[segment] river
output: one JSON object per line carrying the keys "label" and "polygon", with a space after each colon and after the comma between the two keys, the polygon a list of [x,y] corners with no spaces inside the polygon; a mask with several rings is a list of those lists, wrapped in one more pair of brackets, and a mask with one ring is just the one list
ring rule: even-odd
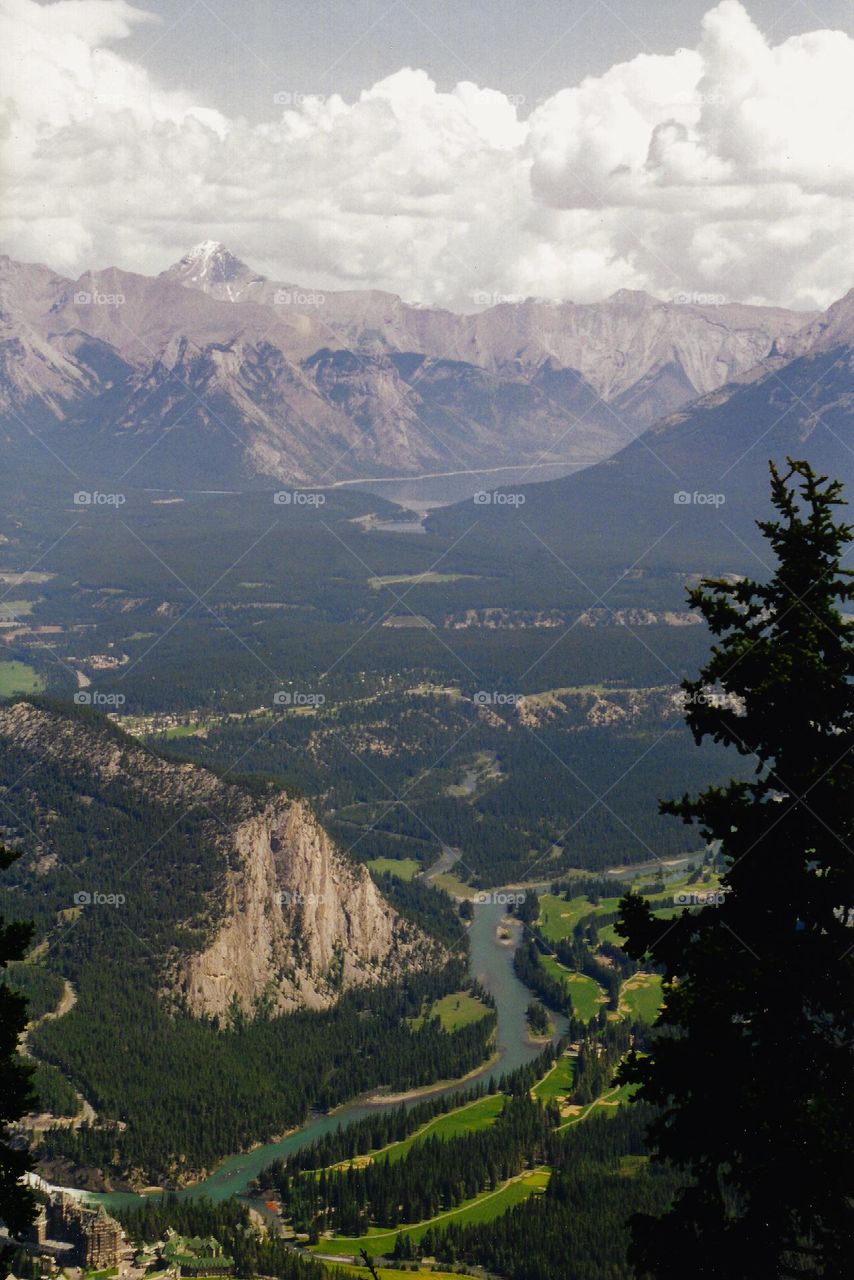
{"label": "river", "polygon": [[[507,909],[501,902],[501,891],[494,891],[491,901],[476,903],[470,929],[470,972],[495,999],[497,1015],[497,1060],[466,1079],[423,1091],[403,1105],[411,1106],[429,1096],[443,1096],[466,1091],[479,1082],[488,1081],[529,1062],[542,1051],[542,1043],[533,1043],[528,1036],[526,1010],[532,995],[514,974],[512,962],[520,928],[518,922],[511,925],[512,939],[501,942],[497,936],[499,924]],[[220,1200],[247,1193],[251,1181],[272,1161],[300,1149],[326,1133],[353,1123],[377,1110],[399,1106],[400,1102],[367,1101],[363,1099],[349,1103],[328,1114],[316,1116],[281,1141],[259,1146],[250,1152],[226,1158],[209,1177],[177,1193],[182,1197]],[[103,1203],[107,1209],[140,1200],[134,1193],[115,1192],[103,1194],[86,1194],[87,1203]],[[560,1035],[566,1028],[565,1019],[552,1015]]]}
{"label": "river", "polygon": [[412,477],[375,477],[367,479],[336,482],[332,487],[336,489],[348,489],[379,496],[409,509],[423,511],[436,507],[469,500],[480,491],[490,491],[500,487],[527,485],[565,477],[601,459],[592,455],[584,459],[530,463],[500,466],[478,470],[465,470],[428,474]]}

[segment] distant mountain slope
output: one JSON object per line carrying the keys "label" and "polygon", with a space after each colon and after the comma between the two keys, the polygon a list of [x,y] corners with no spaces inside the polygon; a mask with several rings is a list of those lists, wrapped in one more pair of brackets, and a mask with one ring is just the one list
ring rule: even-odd
{"label": "distant mountain slope", "polygon": [[251,1017],[260,1001],[273,1011],[329,1007],[349,988],[389,981],[438,959],[433,944],[387,905],[364,867],[344,858],[304,804],[271,790],[257,796],[197,766],[163,761],[109,723],[85,713],[64,714],[24,700],[0,708],[0,780],[15,793],[5,811],[6,838],[19,840],[26,853],[15,869],[16,901],[24,916],[37,911],[44,940],[58,947],[67,975],[76,981],[80,967],[99,959],[117,970],[142,961],[150,985],[197,1016],[225,1016],[234,1005]]}
{"label": "distant mountain slope", "polygon": [[[768,460],[783,464],[787,455],[807,458],[818,469],[844,481],[854,502],[854,290],[737,380],[658,423],[614,457],[575,476],[523,488],[523,504],[491,503],[480,506],[475,538],[516,546],[541,543],[574,567],[589,566],[617,571],[635,564],[690,572],[697,568],[734,568],[761,573],[755,519],[769,515]],[[449,536],[471,525],[473,504],[465,503],[432,513],[432,527]]]}
{"label": "distant mountain slope", "polygon": [[314,314],[349,343],[361,347],[414,352],[471,363],[486,369],[573,369],[610,403],[625,397],[625,412],[631,418],[629,393],[642,384],[662,383],[656,402],[650,397],[644,420],[651,421],[686,400],[716,388],[769,353],[774,342],[784,341],[812,317],[780,308],[753,307],[709,301],[662,302],[641,291],[621,290],[601,303],[585,304],[500,300],[476,314],[466,315],[408,305],[395,295],[378,291],[322,292],[295,285],[272,282],[252,271],[219,243],[208,240],[160,275],[223,300],[277,304],[292,312]]}
{"label": "distant mountain slope", "polygon": [[503,302],[471,316],[417,307],[377,290],[330,293],[269,281],[235,258],[224,246],[208,240],[155,279],[111,268],[68,281],[44,267],[0,259],[0,427],[14,458],[57,458],[69,468],[119,477],[132,473],[134,484],[229,485],[261,478],[318,484],[342,479],[549,462],[580,468],[613,454],[655,419],[739,375],[773,350],[782,349],[811,316],[769,308],[666,303],[626,290],[599,304]]}

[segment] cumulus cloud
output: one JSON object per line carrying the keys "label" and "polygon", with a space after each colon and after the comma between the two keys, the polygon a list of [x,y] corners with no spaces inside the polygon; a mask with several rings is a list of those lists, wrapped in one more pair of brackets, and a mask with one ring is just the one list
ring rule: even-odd
{"label": "cumulus cloud", "polygon": [[842,32],[819,30],[775,45],[762,35],[739,0],[723,0],[705,15],[696,48],[638,57],[557,93],[525,115],[522,103],[466,81],[442,93],[423,70],[405,68],[364,91],[357,100],[306,98],[281,90],[262,124],[229,118],[191,95],[162,88],[147,70],[111,48],[154,17],[124,0],[0,0],[3,99],[0,154],[6,179],[0,228],[7,252],[70,272],[111,264],[149,272],[162,269],[199,239],[216,238],[274,277],[325,287],[381,287],[424,302],[466,308],[477,293],[591,300],[628,286],[665,296],[692,291],[795,306],[827,305],[854,281],[854,154],[849,145],[854,119],[854,41]]}

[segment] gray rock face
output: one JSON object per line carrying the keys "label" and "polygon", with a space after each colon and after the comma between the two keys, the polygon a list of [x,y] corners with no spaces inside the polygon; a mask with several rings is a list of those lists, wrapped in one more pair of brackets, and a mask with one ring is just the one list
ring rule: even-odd
{"label": "gray rock face", "polygon": [[276,802],[235,829],[233,840],[238,864],[227,875],[223,918],[207,948],[186,958],[176,969],[176,984],[195,1014],[224,1015],[234,999],[248,1012],[265,996],[279,1013],[302,1007],[323,1008],[333,1003],[344,989],[393,979],[411,964],[417,967],[429,951],[422,936],[388,907],[364,867],[347,863],[304,805]]}
{"label": "gray rock face", "polygon": [[[50,763],[76,789],[111,803],[130,803],[148,829],[170,829],[192,811],[207,815],[195,837],[184,841],[179,852],[185,875],[204,893],[205,909],[179,932],[196,940],[184,949],[174,947],[153,956],[164,1000],[177,1000],[196,1015],[225,1015],[235,1001],[250,1017],[260,1001],[276,1012],[330,1007],[346,989],[385,982],[442,961],[442,949],[389,906],[364,866],[347,859],[319,824],[307,805],[276,792],[264,802],[203,768],[159,758],[125,735],[109,734],[75,716],[65,716],[21,701],[0,708],[0,737],[34,761]],[[149,874],[136,855],[129,870],[145,878],[157,914],[157,895],[170,893],[168,884]],[[76,866],[80,876],[98,883],[98,848]],[[48,845],[36,852],[46,875],[51,873]],[[133,880],[122,880],[122,888],[133,893]],[[48,814],[45,824],[46,842],[52,825]]]}
{"label": "gray rock face", "polygon": [[545,364],[578,372],[608,403],[659,377],[682,384],[663,391],[660,404],[652,400],[645,416],[649,422],[686,400],[715,389],[768,354],[774,342],[783,342],[814,318],[811,313],[698,300],[665,303],[642,291],[622,290],[600,303],[582,304],[537,301],[501,302],[473,315],[456,315],[447,311],[410,306],[394,295],[377,291],[353,291],[323,294],[294,285],[274,283],[252,272],[221,244],[204,242],[161,276],[201,290],[213,298],[279,304],[290,310],[310,314],[312,306],[339,336],[358,346],[379,342],[388,350],[417,352],[439,359],[452,358],[494,370],[514,366],[537,370]]}
{"label": "gray rock face", "polygon": [[155,279],[111,268],[68,281],[44,267],[0,259],[0,424],[12,442],[36,428],[65,460],[97,458],[119,475],[132,463],[137,483],[243,481],[257,477],[319,485],[345,479],[557,462],[572,470],[609,457],[654,421],[740,376],[773,351],[784,350],[812,316],[773,308],[671,303],[625,290],[598,304],[506,302],[468,316],[408,305],[394,295],[373,291],[326,292],[265,279],[216,242],[204,242]]}

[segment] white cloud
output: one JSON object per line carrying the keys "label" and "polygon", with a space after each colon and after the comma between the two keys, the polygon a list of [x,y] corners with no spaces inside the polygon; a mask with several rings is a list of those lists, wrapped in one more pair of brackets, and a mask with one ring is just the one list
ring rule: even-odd
{"label": "white cloud", "polygon": [[423,70],[403,69],[363,92],[356,102],[283,95],[263,125],[228,118],[184,92],[164,91],[145,69],[108,48],[154,18],[123,0],[0,0],[3,170],[7,177],[0,228],[7,252],[70,272],[111,263],[143,271],[160,270],[200,238],[216,237],[272,276],[327,287],[383,287],[419,300],[464,307],[478,291],[586,300],[629,286],[658,293],[711,292],[738,299],[806,306],[831,302],[854,281],[854,154],[849,145],[854,119],[854,41],[841,32],[817,31],[772,45],[737,0],[724,0],[706,14],[696,49],[636,58],[555,94],[522,120],[516,101],[466,81],[442,94]]}

